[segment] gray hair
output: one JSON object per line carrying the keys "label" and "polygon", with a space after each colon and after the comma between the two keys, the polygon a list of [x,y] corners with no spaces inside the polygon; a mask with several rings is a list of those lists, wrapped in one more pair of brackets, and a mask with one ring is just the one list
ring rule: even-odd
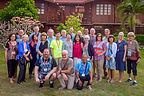
{"label": "gray hair", "polygon": [[27,34],[26,35],[25,33],[22,37],[22,39],[29,36]]}
{"label": "gray hair", "polygon": [[52,29],[50,29],[46,32],[49,33],[51,30],[54,34],[54,30]]}
{"label": "gray hair", "polygon": [[67,50],[63,50],[62,53],[62,54],[65,53],[68,55],[68,51]]}
{"label": "gray hair", "polygon": [[95,31],[95,29],[93,28],[91,28],[90,31]]}
{"label": "gray hair", "polygon": [[128,34],[128,38],[129,36],[133,36],[135,38],[136,37],[134,33],[135,32],[129,32]]}

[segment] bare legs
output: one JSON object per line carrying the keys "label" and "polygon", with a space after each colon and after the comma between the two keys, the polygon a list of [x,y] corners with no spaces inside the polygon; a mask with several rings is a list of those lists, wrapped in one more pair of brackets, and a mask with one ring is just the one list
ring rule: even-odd
{"label": "bare legs", "polygon": [[108,69],[108,81],[109,83],[113,83],[114,82],[114,78],[115,70],[113,69]]}
{"label": "bare legs", "polygon": [[121,83],[123,79],[124,73],[124,71],[119,71],[119,79],[117,81]]}

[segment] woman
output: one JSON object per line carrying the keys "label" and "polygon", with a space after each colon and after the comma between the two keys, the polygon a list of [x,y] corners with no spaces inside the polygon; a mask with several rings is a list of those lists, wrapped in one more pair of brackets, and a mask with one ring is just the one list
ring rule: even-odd
{"label": "woman", "polygon": [[[106,45],[104,41],[102,41],[102,37],[101,33],[98,33],[96,37],[96,43],[95,41],[93,46],[94,54],[94,63],[96,67],[98,76],[97,79],[100,83],[102,80],[102,75],[104,60],[104,55],[106,51]],[[95,67],[93,67],[94,72],[95,74]]]}
{"label": "woman", "polygon": [[140,57],[141,59],[140,55],[138,42],[135,40],[134,41],[135,35],[133,32],[129,32],[128,35],[128,39],[129,39],[128,43],[127,52],[127,72],[129,76],[129,79],[125,82],[131,82],[132,81],[131,76],[131,70],[133,70],[134,82],[130,85],[132,86],[136,86],[137,84],[136,78],[137,76],[137,65],[140,61]]}
{"label": "woman", "polygon": [[47,34],[44,32],[43,32],[40,37],[40,41],[38,43],[36,47],[37,56],[37,60],[36,63],[38,63],[40,57],[44,55],[43,54],[44,49],[49,48],[50,43],[48,42],[47,38]]}
{"label": "woman", "polygon": [[81,39],[79,35],[77,33],[76,35],[73,42],[73,55],[74,65],[74,69],[78,63],[81,62],[82,53],[83,43],[82,44]]}
{"label": "woman", "polygon": [[8,76],[10,79],[10,83],[13,84],[14,82],[14,76],[17,69],[17,62],[16,58],[17,52],[17,48],[16,35],[17,34],[13,33],[9,35],[9,40],[6,44],[5,51],[5,58],[7,63],[8,69]]}
{"label": "woman", "polygon": [[115,39],[113,35],[109,35],[108,39],[107,48],[106,55],[105,53],[106,59],[106,68],[108,68],[108,83],[113,83],[114,81],[114,73],[116,65],[115,59],[117,50],[117,44],[115,43]]}
{"label": "woman", "polygon": [[73,43],[71,39],[71,35],[69,34],[67,34],[66,38],[67,38],[65,42],[63,44],[63,50],[67,50],[68,52],[69,59],[70,58],[74,57],[73,56]]}
{"label": "woman", "polygon": [[89,35],[85,35],[84,40],[85,44],[84,42],[83,53],[84,55],[85,53],[88,57],[88,61],[90,61],[92,59],[93,53],[93,45],[89,42],[90,38]]}
{"label": "woman", "polygon": [[27,61],[30,61],[30,56],[32,60],[32,57],[30,55],[30,49],[29,45],[27,41],[28,41],[28,35],[26,35],[26,34],[22,36],[22,40],[18,45],[18,53],[17,57],[19,65],[19,69],[20,69],[18,78],[17,83],[20,84],[23,82],[26,82],[25,77],[26,69]]}
{"label": "woman", "polygon": [[124,33],[122,32],[120,32],[118,36],[119,39],[116,41],[117,47],[116,61],[116,70],[119,70],[119,79],[117,81],[121,83],[123,79],[124,73],[124,72],[126,69],[126,57],[127,47],[127,43],[124,39]]}
{"label": "woman", "polygon": [[31,40],[29,44],[31,52],[33,58],[30,62],[29,72],[29,76],[30,80],[32,77],[32,73],[34,69],[37,58],[36,59],[37,52],[36,51],[36,47],[38,42],[38,38],[36,34],[34,35],[33,35]]}

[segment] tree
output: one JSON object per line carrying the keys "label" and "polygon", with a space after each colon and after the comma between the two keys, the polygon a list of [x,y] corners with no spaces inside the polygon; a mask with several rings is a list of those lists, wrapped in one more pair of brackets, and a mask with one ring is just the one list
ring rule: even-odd
{"label": "tree", "polygon": [[27,17],[23,18],[17,17],[13,17],[10,21],[6,22],[8,21],[4,21],[0,22],[0,45],[3,45],[3,48],[8,39],[8,36],[12,33],[16,33],[21,29],[23,29],[26,34],[29,34],[33,32],[33,28],[36,26],[40,26],[38,27],[43,28],[44,27],[43,24],[39,23],[41,22],[34,19],[32,18],[34,17]]}
{"label": "tree", "polygon": [[85,30],[83,29],[85,28],[81,27],[83,14],[78,13],[76,16],[76,14],[72,15],[66,17],[67,19],[65,23],[66,25],[67,30],[68,32],[70,28],[73,27],[74,31],[74,33],[75,33],[80,30],[81,31]]}
{"label": "tree", "polygon": [[140,21],[135,17],[139,14],[144,14],[144,1],[142,0],[124,0],[121,5],[118,6],[116,10],[116,12],[117,16],[121,18],[122,23],[121,26],[123,31],[125,32],[126,31],[125,26],[125,24],[128,20],[129,27],[131,31],[132,29],[134,33],[135,32],[135,28],[136,24],[140,24]]}
{"label": "tree", "polygon": [[13,18],[11,17],[17,17],[15,16],[22,17],[26,17],[24,16],[32,17],[37,20],[38,18],[37,13],[38,15],[38,10],[39,9],[35,8],[35,1],[33,0],[10,0],[12,1],[8,2],[9,3],[8,7],[1,10],[0,11],[0,20],[3,21],[9,21],[9,20]]}

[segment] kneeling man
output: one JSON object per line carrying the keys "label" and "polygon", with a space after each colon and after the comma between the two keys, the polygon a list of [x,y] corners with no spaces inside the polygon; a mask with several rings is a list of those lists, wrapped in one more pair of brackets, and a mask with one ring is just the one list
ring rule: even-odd
{"label": "kneeling man", "polygon": [[38,87],[42,88],[44,83],[46,80],[50,80],[50,86],[52,89],[53,85],[53,82],[56,78],[56,73],[55,73],[57,69],[57,65],[55,59],[54,60],[51,56],[50,58],[50,54],[49,49],[44,49],[43,55],[40,59],[38,64],[36,64],[35,69],[35,79],[37,83],[40,83],[40,86]]}
{"label": "kneeling man", "polygon": [[76,76],[78,81],[77,84],[77,88],[78,90],[82,90],[83,86],[85,81],[88,81],[87,86],[89,90],[93,90],[92,89],[90,85],[92,84],[92,67],[90,62],[86,60],[88,59],[86,58],[88,58],[86,54],[83,54],[82,57],[82,61],[81,62],[77,64],[76,69]]}
{"label": "kneeling man", "polygon": [[[62,57],[59,61],[59,70],[57,74],[58,76],[58,78],[60,82],[62,87],[59,88],[59,90],[61,90],[65,88],[70,89],[72,89],[74,85],[75,75],[73,65],[73,60],[70,58],[68,58],[68,51],[67,50],[63,50],[62,53]],[[66,85],[65,81],[69,81],[67,83],[67,86]]]}

